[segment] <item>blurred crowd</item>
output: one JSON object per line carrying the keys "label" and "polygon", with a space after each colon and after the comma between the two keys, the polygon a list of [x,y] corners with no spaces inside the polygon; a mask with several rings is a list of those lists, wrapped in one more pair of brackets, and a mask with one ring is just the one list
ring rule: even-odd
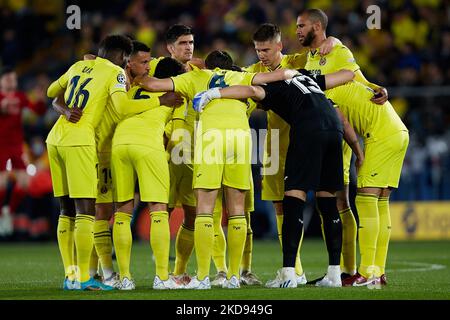
{"label": "blurred crowd", "polygon": [[[61,0],[0,0],[0,66],[13,66],[18,73],[20,89],[26,92],[31,101],[41,98],[49,84],[86,53],[96,53],[99,41],[108,34],[116,33],[127,34],[151,47],[153,56],[167,55],[163,35],[170,25],[180,23],[192,26],[195,33],[195,57],[204,58],[209,51],[216,49],[228,51],[238,65],[245,66],[258,61],[252,43],[252,36],[258,25],[265,22],[277,23],[282,31],[284,53],[298,52],[301,48],[295,34],[297,13],[302,9],[315,7],[324,10],[329,17],[328,34],[338,38],[351,49],[364,74],[370,81],[387,87],[390,92],[390,100],[410,131],[411,140],[402,175],[400,187],[392,196],[393,200],[450,200],[450,107],[448,101],[450,91],[450,2],[446,0],[392,0],[388,1],[324,0],[307,1],[295,0],[213,0],[209,1],[169,0],[160,1],[152,0],[67,1]],[[50,106],[47,100],[48,110],[44,116],[39,116],[30,111],[22,114],[28,155],[29,173],[39,177],[48,188],[48,168],[46,162],[45,137],[58,116]],[[26,210],[36,207],[36,199],[53,215],[57,215],[57,206],[51,198],[51,187],[42,191],[37,198],[30,193],[28,198],[35,201],[21,206]],[[81,10],[81,30],[71,30],[65,25],[70,13],[66,13],[67,6],[77,4]],[[374,4],[379,6],[381,15],[381,29],[368,29],[366,7]],[[256,113],[251,122],[258,127],[264,126],[265,113]],[[406,91],[390,90],[405,86],[414,88]],[[431,87],[444,89],[428,95]]]}

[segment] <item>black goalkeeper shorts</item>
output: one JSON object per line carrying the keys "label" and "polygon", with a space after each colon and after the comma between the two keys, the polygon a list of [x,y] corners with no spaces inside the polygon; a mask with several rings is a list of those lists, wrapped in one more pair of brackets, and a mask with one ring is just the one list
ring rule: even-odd
{"label": "black goalkeeper shorts", "polygon": [[291,127],[290,142],[288,149],[285,167],[285,191],[294,190],[301,190],[306,192],[310,190],[335,192],[343,189],[343,163],[342,144],[343,134],[339,131],[319,131],[308,133],[300,133],[293,131]]}

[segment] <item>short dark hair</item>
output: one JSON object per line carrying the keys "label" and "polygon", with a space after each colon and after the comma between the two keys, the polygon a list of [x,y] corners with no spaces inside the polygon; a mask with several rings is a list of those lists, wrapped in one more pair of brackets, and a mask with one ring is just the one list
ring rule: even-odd
{"label": "short dark hair", "polygon": [[130,55],[133,49],[133,45],[131,39],[123,35],[109,35],[100,42],[98,53],[99,57],[104,57],[114,52],[122,52],[126,55]]}
{"label": "short dark hair", "polygon": [[325,30],[326,30],[328,23],[328,18],[327,16],[322,10],[318,9],[307,9],[299,13],[299,16],[304,14],[308,15],[308,17],[312,22],[316,22],[319,21],[324,31]]}
{"label": "short dark hair", "polygon": [[231,70],[231,69],[233,65],[233,60],[229,54],[225,51],[222,51],[216,50],[214,51],[213,51],[209,54],[208,55],[205,60],[205,65],[207,69],[210,69],[219,68],[227,70]]}
{"label": "short dark hair", "polygon": [[146,52],[150,52],[151,49],[145,44],[139,41],[135,40],[133,40],[132,43],[133,48],[131,54],[132,55],[134,55],[141,51]]}
{"label": "short dark hair", "polygon": [[170,57],[166,57],[161,60],[158,63],[155,69],[154,76],[161,79],[179,75],[186,72],[184,65],[182,64],[178,61],[177,60]]}
{"label": "short dark hair", "polygon": [[185,35],[189,35],[193,34],[192,28],[189,27],[185,25],[179,24],[175,24],[175,25],[170,26],[165,35],[166,43],[169,44],[176,42],[179,37]]}
{"label": "short dark hair", "polygon": [[11,66],[6,65],[1,68],[0,69],[0,77],[2,77],[7,74],[10,73],[15,72],[15,69]]}
{"label": "short dark hair", "polygon": [[268,41],[274,40],[281,41],[281,32],[278,26],[274,24],[269,23],[265,23],[261,25],[260,25],[256,32],[254,33],[253,37],[253,41],[263,42]]}

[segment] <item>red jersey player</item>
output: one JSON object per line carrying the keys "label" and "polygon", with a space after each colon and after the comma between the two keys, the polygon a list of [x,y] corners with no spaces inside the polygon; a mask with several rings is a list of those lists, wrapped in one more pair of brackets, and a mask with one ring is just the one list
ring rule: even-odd
{"label": "red jersey player", "polygon": [[[0,72],[0,174],[0,205],[2,208],[0,219],[0,235],[10,235],[13,231],[10,213],[14,213],[26,193],[26,189],[28,182],[25,164],[23,160],[23,155],[24,135],[22,125],[22,112],[24,108],[28,108],[39,114],[43,114],[46,110],[46,106],[43,100],[35,103],[31,102],[24,93],[18,90],[17,74],[11,67],[4,67]],[[15,181],[11,194],[7,197],[8,181],[11,177]],[[11,162],[11,174],[7,169],[7,163],[9,159]]]}

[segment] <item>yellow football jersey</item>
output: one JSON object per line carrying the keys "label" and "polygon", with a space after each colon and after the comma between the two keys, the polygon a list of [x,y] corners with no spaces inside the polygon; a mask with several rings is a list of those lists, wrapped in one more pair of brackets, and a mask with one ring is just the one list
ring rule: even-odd
{"label": "yellow football jersey", "polygon": [[[283,68],[298,69],[304,68],[307,60],[307,56],[306,53],[295,53],[297,54],[283,55],[283,56],[279,65],[273,70],[270,68],[263,65],[261,61],[247,67],[243,68],[246,72],[268,72]],[[270,129],[274,128],[281,129],[287,129],[288,125],[285,121],[280,118],[277,114],[270,110],[267,113],[268,128]]]}
{"label": "yellow football jersey", "polygon": [[97,148],[97,152],[102,153],[111,152],[112,144],[112,140],[114,133],[116,127],[120,120],[122,116],[120,116],[116,110],[112,107],[111,103],[108,103],[102,116],[102,119],[99,124],[95,129],[95,133]]}
{"label": "yellow football jersey", "polygon": [[307,57],[306,53],[295,53],[297,54],[283,55],[280,64],[276,68],[272,69],[263,65],[261,61],[242,69],[248,72],[267,72],[276,70],[282,68],[299,69],[304,67],[307,61]]}
{"label": "yellow football jersey", "polygon": [[[325,91],[325,95],[338,105],[358,134],[368,142],[373,139],[385,137],[400,131],[407,130],[405,126],[392,107],[392,105],[388,102],[381,106],[369,101],[373,96],[373,90],[359,82],[353,81],[343,85]],[[355,72],[360,69],[350,50],[345,45],[336,45],[328,55],[322,57],[318,54],[317,50],[308,52],[308,60],[305,68],[315,74],[326,74],[338,71],[342,69],[347,69]]]}
{"label": "yellow football jersey", "polygon": [[95,60],[80,61],[72,65],[67,72],[60,77],[57,82],[61,88],[65,89],[65,101],[68,107],[72,108],[76,106],[83,110],[83,115],[78,123],[70,123],[64,116],[60,116],[48,135],[46,142],[53,145],[62,146],[95,145],[95,130],[103,118],[108,102],[109,97],[114,93],[118,91],[126,92],[126,77],[123,69],[108,60],[97,57]]}
{"label": "yellow football jersey", "polygon": [[331,51],[327,55],[323,56],[319,55],[318,49],[314,50],[308,52],[307,56],[307,60],[305,68],[310,71],[314,74],[326,74],[336,72],[342,69],[346,69],[350,70],[354,72],[360,69],[359,65],[356,62],[350,50],[344,45],[340,44],[333,47]]}
{"label": "yellow football jersey", "polygon": [[166,57],[162,56],[157,58],[152,58],[149,63],[150,70],[149,71],[149,76],[154,77],[155,70],[158,63],[164,58]]}
{"label": "yellow football jersey", "polygon": [[[163,135],[165,126],[172,116],[174,108],[165,106],[161,106],[154,109],[126,118],[119,122],[115,131],[113,139],[113,145],[127,144],[142,145],[148,146],[159,150],[164,151]],[[165,93],[162,92],[158,93],[146,91],[138,86],[133,86],[128,93],[129,97],[133,99],[159,99],[157,98]]]}
{"label": "yellow football jersey", "polygon": [[[192,71],[172,78],[174,85],[174,91],[181,93],[191,101],[197,93],[216,87],[225,87],[233,85],[251,85],[255,74],[246,72],[239,72],[227,70],[222,70],[217,68],[213,70],[197,69]],[[207,130],[211,128],[221,129],[234,128],[248,128],[248,122],[246,114],[247,106],[244,102],[233,99],[217,99],[210,102],[204,109],[201,115],[202,123],[202,130]]]}
{"label": "yellow football jersey", "polygon": [[[243,69],[249,72],[268,72],[283,68],[299,69],[304,68],[307,58],[307,54],[303,52],[283,56],[279,65],[273,70],[263,65],[261,61],[260,61]],[[268,130],[275,129],[279,129],[279,135],[280,133],[279,142],[280,154],[284,157],[286,155],[289,143],[289,125],[279,116],[271,110],[267,110],[267,126]],[[271,143],[271,135],[267,134],[265,158],[264,163],[267,163],[267,157],[270,157]],[[280,177],[284,175],[283,171],[279,171]]]}
{"label": "yellow football jersey", "polygon": [[358,134],[363,137],[366,143],[376,139],[381,139],[389,136],[401,131],[407,131],[407,129],[389,102],[382,105],[378,105],[370,101],[373,96],[373,91],[362,83],[353,81],[342,86],[327,90],[326,95],[335,102],[337,103],[340,109]]}
{"label": "yellow football jersey", "polygon": [[[193,145],[194,129],[196,120],[198,120],[198,115],[195,111],[192,106],[192,101],[188,99],[184,105],[179,107],[175,109],[172,115],[172,120],[177,119],[184,120],[183,124],[177,123],[174,126],[171,122],[167,124],[166,131],[166,135],[169,137],[174,130],[181,128],[187,131],[191,138],[190,145],[193,152]],[[150,62],[150,68],[149,75],[153,77],[154,75],[157,64],[165,57],[162,56],[157,58],[153,58]],[[197,66],[188,63],[191,70],[200,70]]]}

